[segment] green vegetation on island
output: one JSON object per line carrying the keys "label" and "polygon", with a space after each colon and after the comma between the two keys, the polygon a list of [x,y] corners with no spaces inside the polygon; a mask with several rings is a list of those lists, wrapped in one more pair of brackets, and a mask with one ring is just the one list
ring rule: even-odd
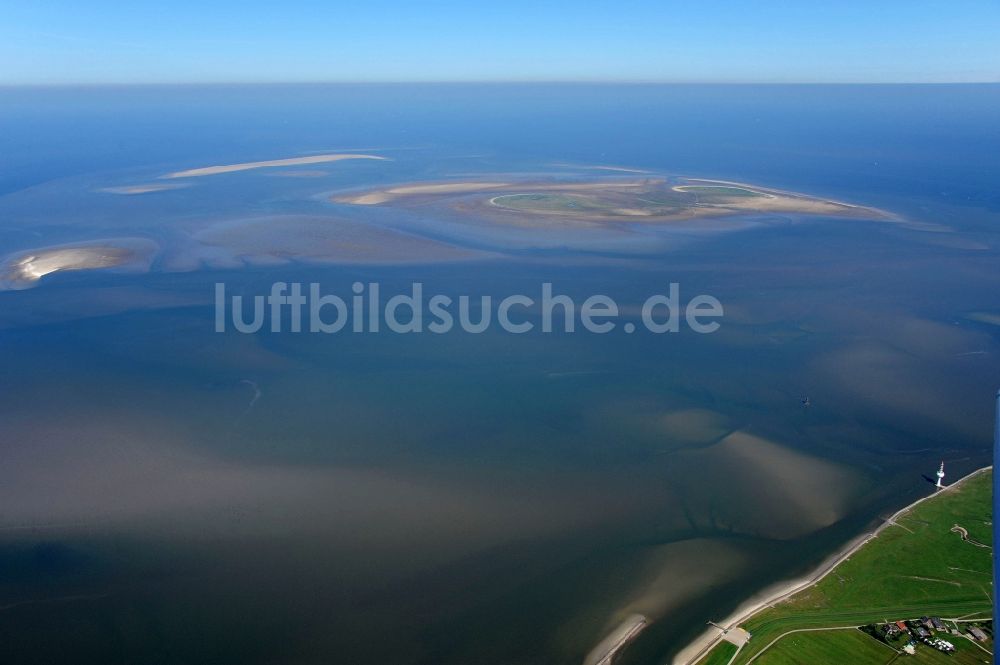
{"label": "green vegetation on island", "polygon": [[568,212],[577,211],[604,211],[611,210],[613,206],[595,197],[556,193],[551,194],[541,193],[533,194],[514,194],[497,196],[492,199],[493,204],[500,207],[521,210],[543,211],[547,212],[558,211]]}
{"label": "green vegetation on island", "polygon": [[609,216],[633,217],[638,216],[669,216],[700,206],[722,206],[742,203],[738,199],[756,198],[775,199],[774,195],[767,194],[742,187],[723,185],[695,185],[671,186],[662,183],[638,188],[609,188],[580,193],[554,192],[518,193],[495,196],[490,200],[492,205],[502,208],[540,214],[594,213]]}

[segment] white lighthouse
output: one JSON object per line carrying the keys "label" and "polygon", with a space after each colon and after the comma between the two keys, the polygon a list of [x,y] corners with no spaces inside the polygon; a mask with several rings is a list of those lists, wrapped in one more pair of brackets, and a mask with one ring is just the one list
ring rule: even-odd
{"label": "white lighthouse", "polygon": [[942,481],[945,475],[944,467],[944,463],[945,462],[941,461],[940,466],[936,474],[937,479],[936,486],[939,490],[944,487]]}

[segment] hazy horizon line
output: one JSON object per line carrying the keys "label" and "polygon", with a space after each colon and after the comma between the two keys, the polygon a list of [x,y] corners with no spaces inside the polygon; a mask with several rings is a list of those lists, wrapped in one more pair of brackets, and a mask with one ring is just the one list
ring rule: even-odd
{"label": "hazy horizon line", "polygon": [[1000,77],[994,80],[871,81],[853,80],[808,81],[804,80],[759,80],[755,81],[739,80],[632,79],[423,79],[418,80],[396,79],[273,80],[155,81],[4,82],[0,80],[0,88],[160,87],[239,86],[263,86],[294,85],[311,86],[334,85],[679,85],[774,86],[855,86],[950,85],[1000,85]]}

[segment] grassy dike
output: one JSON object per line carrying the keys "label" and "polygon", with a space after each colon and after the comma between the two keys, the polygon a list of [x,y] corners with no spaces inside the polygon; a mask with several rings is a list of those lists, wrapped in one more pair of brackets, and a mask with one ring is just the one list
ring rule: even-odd
{"label": "grassy dike", "polygon": [[[794,631],[851,626],[924,616],[950,618],[990,616],[992,609],[992,549],[974,543],[992,544],[992,469],[974,473],[956,486],[915,505],[828,574],[821,581],[750,617],[741,625],[753,635],[732,662],[736,665],[745,665],[766,649],[790,656],[789,662],[795,662],[793,641],[799,642],[810,652],[804,661],[814,665],[841,665],[846,652],[836,647],[814,650],[808,646],[816,641],[801,639],[818,633]],[[883,655],[894,656],[888,649],[866,635],[878,649],[868,650],[860,643],[849,649],[852,663],[884,663]],[[719,662],[718,645],[699,664]],[[952,529],[956,524],[968,530],[968,542]],[[820,637],[820,641],[840,642],[839,634]],[[855,648],[873,653],[872,658],[856,660],[860,654]],[[754,661],[762,665],[771,661],[768,653]],[[850,632],[836,631],[848,639],[858,641]]]}

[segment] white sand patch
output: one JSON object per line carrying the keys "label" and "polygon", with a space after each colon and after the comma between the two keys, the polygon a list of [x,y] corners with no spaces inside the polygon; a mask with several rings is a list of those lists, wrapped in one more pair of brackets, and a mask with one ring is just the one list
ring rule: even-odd
{"label": "white sand patch", "polygon": [[746,192],[767,198],[775,198],[775,195],[747,187],[732,185],[684,185],[680,186],[674,186],[672,189],[679,192],[687,192],[693,189],[714,189],[719,190],[719,194],[725,194],[727,190],[736,190]]}
{"label": "white sand patch", "polygon": [[0,290],[19,290],[33,287],[45,276],[58,272],[103,269],[118,269],[140,271],[146,271],[158,246],[153,241],[141,238],[117,238],[70,245],[53,246],[24,251],[8,257],[0,264]]}
{"label": "white sand patch", "polygon": [[498,182],[454,182],[450,183],[418,184],[395,187],[353,195],[346,195],[334,197],[335,202],[346,203],[358,205],[377,205],[400,197],[424,195],[434,195],[464,193],[508,187],[510,183]]}
{"label": "white sand patch", "polygon": [[265,168],[305,165],[356,159],[383,160],[388,158],[372,155],[348,153],[349,154],[328,154],[291,158],[211,166],[179,171],[166,174],[160,177],[167,179],[191,177],[197,177]]}
{"label": "white sand patch", "polygon": [[172,190],[185,188],[191,186],[187,183],[147,183],[134,185],[108,187],[97,190],[100,192],[121,195],[135,195]]}
{"label": "white sand patch", "polygon": [[461,183],[449,183],[405,186],[392,188],[386,191],[392,194],[403,195],[460,193],[472,191],[486,190],[509,186],[509,183],[497,182],[463,182]]}
{"label": "white sand patch", "polygon": [[274,177],[291,178],[319,178],[331,175],[328,171],[317,169],[313,169],[307,170],[304,169],[300,170],[284,170],[271,172],[267,174]]}
{"label": "white sand patch", "polygon": [[378,205],[394,198],[387,192],[375,192],[366,194],[354,196],[346,196],[335,198],[335,202],[352,204],[357,205]]}
{"label": "white sand patch", "polygon": [[627,618],[588,653],[584,660],[584,665],[611,665],[618,652],[630,641],[649,624],[645,616],[639,615],[634,615]]}

